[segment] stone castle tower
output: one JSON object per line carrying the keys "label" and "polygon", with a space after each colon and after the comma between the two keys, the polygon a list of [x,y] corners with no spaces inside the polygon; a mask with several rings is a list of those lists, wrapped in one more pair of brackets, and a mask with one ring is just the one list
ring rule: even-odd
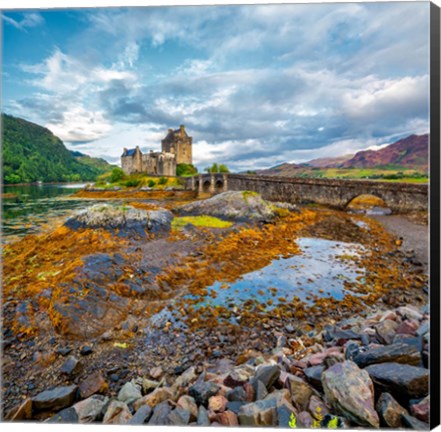
{"label": "stone castle tower", "polygon": [[184,125],[181,125],[179,129],[175,130],[169,129],[167,136],[162,141],[162,152],[156,152],[151,151],[147,154],[143,154],[138,146],[133,149],[128,149],[124,148],[124,152],[121,156],[121,167],[126,174],[139,173],[144,173],[153,175],[170,176],[176,176],[176,168],[177,164],[182,163],[192,164],[192,138],[186,133]]}
{"label": "stone castle tower", "polygon": [[179,164],[183,163],[188,164],[192,164],[192,137],[188,136],[186,131],[184,125],[180,125],[180,128],[176,130],[169,129],[166,137],[161,141],[162,147],[162,151],[165,152],[172,153],[176,155],[176,163]]}

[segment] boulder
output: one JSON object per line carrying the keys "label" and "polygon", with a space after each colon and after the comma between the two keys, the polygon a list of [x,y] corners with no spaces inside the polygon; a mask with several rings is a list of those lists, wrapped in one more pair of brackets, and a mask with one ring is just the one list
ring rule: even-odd
{"label": "boulder", "polygon": [[303,370],[308,382],[313,386],[319,390],[321,390],[322,389],[321,378],[322,373],[325,369],[323,365],[319,365],[315,366],[309,367]]}
{"label": "boulder", "polygon": [[32,401],[29,397],[26,400],[19,405],[15,407],[5,416],[5,420],[8,421],[15,421],[28,420],[32,419]]}
{"label": "boulder", "polygon": [[117,397],[118,400],[127,404],[130,404],[142,398],[141,390],[141,386],[133,382],[126,382],[120,390]]}
{"label": "boulder", "polygon": [[76,403],[73,407],[77,413],[78,419],[80,423],[90,423],[101,419],[103,415],[103,410],[108,402],[108,398],[101,396],[93,396],[86,399]]}
{"label": "boulder", "polygon": [[418,320],[418,321],[423,319],[423,315],[419,311],[414,308],[410,306],[402,306],[397,309],[397,313],[403,317],[403,318],[410,319]]}
{"label": "boulder", "polygon": [[123,402],[114,400],[109,405],[103,419],[103,424],[113,424],[118,425],[125,424],[133,417],[127,405]]}
{"label": "boulder", "polygon": [[220,388],[217,384],[210,382],[199,381],[189,388],[188,394],[193,397],[198,405],[202,405],[207,406],[210,397],[216,395]]}
{"label": "boulder", "polygon": [[153,411],[151,407],[147,405],[142,405],[136,412],[133,416],[127,423],[127,424],[134,425],[140,425],[146,423],[150,417]]}
{"label": "boulder", "polygon": [[276,365],[270,365],[268,366],[262,366],[258,368],[255,377],[256,380],[261,382],[266,388],[269,391],[275,382],[279,379],[280,375],[280,368]]}
{"label": "boulder", "polygon": [[196,371],[195,367],[193,366],[183,372],[176,380],[173,386],[174,387],[185,387],[187,386],[193,381],[197,378]]}
{"label": "boulder", "polygon": [[314,420],[309,412],[305,411],[302,411],[296,416],[297,420],[297,426],[298,428],[311,429],[314,423]]}
{"label": "boulder", "polygon": [[149,421],[148,422],[149,425],[169,425],[170,423],[169,419],[168,418],[171,412],[171,407],[167,401],[164,401],[155,406],[153,413]]}
{"label": "boulder", "polygon": [[265,399],[256,402],[244,405],[240,409],[238,417],[241,426],[277,426],[277,401],[274,399]]}
{"label": "boulder", "polygon": [[188,425],[190,422],[191,415],[190,411],[186,409],[181,407],[177,407],[167,416],[168,424],[180,426]]}
{"label": "boulder", "polygon": [[375,329],[377,337],[380,342],[384,344],[392,344],[395,336],[398,325],[395,321],[385,320],[375,325]]}
{"label": "boulder", "polygon": [[408,414],[407,410],[400,405],[389,393],[382,393],[379,398],[376,405],[376,409],[379,415],[382,426],[386,426],[395,429],[402,428],[402,414]]}
{"label": "boulder", "polygon": [[379,419],[374,407],[374,391],[372,382],[367,372],[361,369],[354,363],[348,360],[341,363],[336,364],[323,372],[322,377],[322,382],[326,398],[333,407],[340,413],[359,425],[377,428],[379,427]]}
{"label": "boulder", "polygon": [[69,356],[62,365],[59,371],[63,374],[69,375],[73,374],[79,370],[80,366],[79,361],[76,357],[72,356]]}
{"label": "boulder", "polygon": [[154,232],[169,231],[171,228],[171,222],[173,218],[173,214],[169,211],[165,209],[149,210],[138,209],[127,205],[122,206],[120,205],[97,204],[80,211],[65,222],[65,226],[71,229],[76,230],[83,228],[97,229],[101,228],[121,236],[135,236],[146,237],[147,232]]}
{"label": "boulder", "polygon": [[86,379],[80,383],[79,388],[80,396],[83,398],[87,398],[96,393],[102,392],[106,389],[108,385],[100,371],[97,371],[86,377]]}
{"label": "boulder", "polygon": [[354,356],[353,360],[359,367],[363,368],[369,365],[378,363],[393,362],[414,365],[419,365],[422,359],[421,354],[415,347],[407,344],[399,343],[379,347],[371,348],[364,352],[360,352]]}
{"label": "boulder", "polygon": [[287,382],[288,388],[295,406],[300,410],[306,410],[308,406],[309,399],[315,392],[313,388],[305,381],[301,378],[293,375],[289,375]]}
{"label": "boulder", "polygon": [[316,420],[320,420],[327,414],[329,414],[329,410],[325,403],[317,396],[316,395],[312,395],[309,401],[308,409],[311,414]]}
{"label": "boulder", "polygon": [[172,398],[173,394],[171,389],[163,387],[159,387],[151,393],[140,398],[135,401],[133,405],[136,411],[143,405],[148,405],[152,408],[155,408],[159,404],[167,400]]}
{"label": "boulder", "polygon": [[238,418],[236,414],[234,412],[230,411],[226,411],[224,412],[219,413],[215,416],[215,420],[219,423],[224,426],[239,426]]}
{"label": "boulder", "polygon": [[208,401],[208,409],[216,413],[225,411],[228,403],[228,401],[224,396],[220,395],[217,395],[210,397]]}
{"label": "boulder", "polygon": [[224,385],[232,388],[240,386],[244,384],[254,375],[255,371],[253,367],[249,365],[243,365],[233,369],[227,376],[224,380]]}
{"label": "boulder", "polygon": [[207,215],[225,219],[240,221],[270,221],[276,217],[276,210],[274,206],[264,201],[258,193],[246,191],[229,191],[214,196],[208,199],[194,202],[181,206],[175,209],[178,214],[185,215]]}
{"label": "boulder", "polygon": [[413,416],[422,421],[426,423],[429,423],[430,415],[430,396],[427,396],[426,398],[415,404],[410,405],[410,411],[412,415]]}
{"label": "boulder", "polygon": [[38,411],[56,411],[71,405],[74,402],[77,390],[77,385],[69,385],[71,386],[57,387],[51,390],[47,390],[40,393],[32,399],[33,404],[33,408]]}
{"label": "boulder", "polygon": [[186,395],[182,395],[177,402],[177,407],[180,407],[188,410],[191,414],[191,421],[195,421],[197,419],[198,415],[198,407],[193,397]]}
{"label": "boulder", "polygon": [[243,386],[237,386],[226,394],[227,397],[229,401],[241,401],[245,402],[248,401],[247,396],[247,394]]}
{"label": "boulder", "polygon": [[197,423],[198,426],[209,426],[210,424],[209,415],[208,417],[208,412],[205,407],[201,405],[198,410]]}
{"label": "boulder", "polygon": [[368,372],[376,387],[382,391],[389,392],[400,400],[404,397],[411,398],[417,398],[426,396],[428,394],[429,372],[427,369],[398,363],[380,363],[366,367],[364,370]]}
{"label": "boulder", "polygon": [[74,423],[78,423],[78,416],[74,408],[70,407],[62,410],[51,417],[49,419],[45,420],[45,423],[67,423],[71,424]]}
{"label": "boulder", "polygon": [[406,428],[409,428],[420,431],[423,430],[429,430],[430,428],[429,424],[421,421],[409,415],[408,415],[403,414],[402,417],[403,426]]}

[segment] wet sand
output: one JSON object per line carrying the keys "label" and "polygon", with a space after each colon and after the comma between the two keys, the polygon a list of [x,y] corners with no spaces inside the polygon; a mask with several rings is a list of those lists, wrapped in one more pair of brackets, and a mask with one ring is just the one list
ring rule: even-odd
{"label": "wet sand", "polygon": [[415,258],[423,264],[425,270],[428,271],[429,255],[429,229],[428,225],[417,224],[411,221],[407,218],[401,215],[376,215],[371,217],[381,223],[389,232],[398,237],[403,237],[403,243],[400,248],[403,252],[414,251]]}

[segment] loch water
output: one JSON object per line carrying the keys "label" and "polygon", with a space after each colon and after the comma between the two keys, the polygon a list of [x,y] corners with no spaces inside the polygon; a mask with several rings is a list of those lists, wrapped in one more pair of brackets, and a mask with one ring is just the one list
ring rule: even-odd
{"label": "loch water", "polygon": [[30,185],[4,186],[2,200],[2,231],[3,241],[7,243],[23,236],[38,232],[46,225],[51,222],[69,215],[73,211],[93,204],[93,202],[82,200],[71,199],[68,197],[83,188],[86,184],[44,184],[40,185]]}

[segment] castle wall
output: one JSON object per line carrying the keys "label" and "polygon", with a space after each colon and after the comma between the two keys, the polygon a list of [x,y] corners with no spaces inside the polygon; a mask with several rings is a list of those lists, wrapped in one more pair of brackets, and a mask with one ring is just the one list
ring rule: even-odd
{"label": "castle wall", "polygon": [[181,163],[192,164],[192,138],[186,134],[184,126],[182,124],[179,130],[174,131],[170,129],[166,139],[162,140],[162,152],[151,152],[143,155],[138,146],[134,151],[125,149],[121,159],[121,165],[124,172],[129,175],[135,173],[144,173],[152,175],[175,176],[176,172],[177,164]]}

